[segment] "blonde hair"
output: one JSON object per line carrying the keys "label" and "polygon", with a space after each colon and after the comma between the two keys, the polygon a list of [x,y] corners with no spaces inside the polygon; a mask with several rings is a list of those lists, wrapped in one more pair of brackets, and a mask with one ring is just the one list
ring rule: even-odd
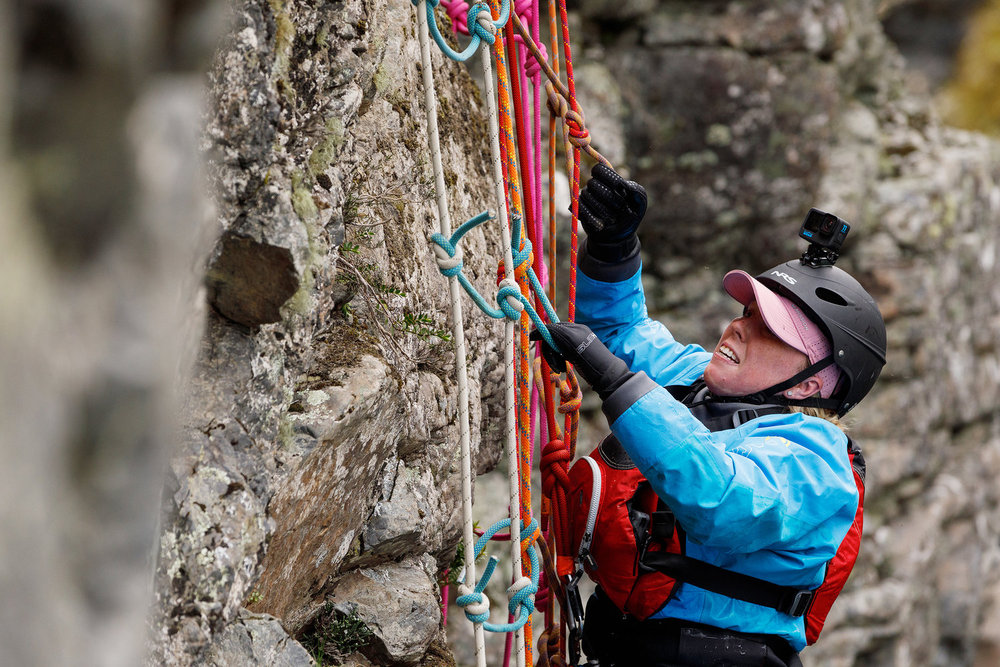
{"label": "blonde hair", "polygon": [[[798,406],[792,405],[788,407],[792,413],[801,413],[810,416],[826,420],[846,433],[848,429],[848,425],[837,415],[836,411],[825,408],[821,408],[813,406]],[[800,352],[805,359],[800,371],[808,367],[809,363],[808,358],[805,354]],[[818,393],[812,397],[819,397]]]}
{"label": "blonde hair", "polygon": [[801,413],[810,416],[820,418],[828,421],[846,433],[848,426],[833,410],[811,406],[794,406],[789,406],[790,412]]}

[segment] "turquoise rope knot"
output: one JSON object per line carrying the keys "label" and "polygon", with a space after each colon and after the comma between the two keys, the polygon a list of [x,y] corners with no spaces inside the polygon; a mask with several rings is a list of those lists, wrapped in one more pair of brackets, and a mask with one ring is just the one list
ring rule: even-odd
{"label": "turquoise rope knot", "polygon": [[486,623],[489,618],[489,607],[488,600],[482,593],[494,571],[498,560],[495,556],[491,556],[488,562],[483,575],[470,593],[460,595],[456,600],[456,604],[462,608],[469,620],[475,623]]}
{"label": "turquoise rope knot", "polygon": [[[508,589],[509,598],[508,607],[509,614],[515,617],[514,622],[502,624],[489,623],[488,602],[482,593],[496,568],[497,558],[491,556],[482,576],[472,591],[457,598],[455,602],[465,610],[467,618],[475,623],[482,623],[485,630],[497,633],[513,632],[523,627],[529,620],[535,608],[533,596],[537,593],[540,573],[540,563],[535,543],[538,532],[538,522],[534,518],[527,526],[521,521],[521,534],[530,534],[532,539],[526,551],[529,559],[529,576],[526,581],[519,580]],[[484,550],[489,541],[502,529],[511,526],[511,521],[508,517],[494,524],[475,542],[474,558],[478,558]]]}
{"label": "turquoise rope knot", "polygon": [[[472,6],[467,13],[467,25],[472,39],[465,49],[460,53],[451,48],[440,33],[435,16],[434,8],[438,4],[438,0],[427,0],[426,9],[428,29],[432,37],[444,54],[451,59],[458,61],[466,61],[474,55],[483,41],[491,45],[495,43],[495,31],[501,30],[506,24],[510,16],[510,0],[502,0],[500,17],[494,21],[491,14],[482,22],[492,24],[495,30],[491,30],[479,22],[479,14],[485,10],[489,13],[489,7],[485,3],[479,2]],[[411,0],[419,12],[419,6],[420,0]]]}
{"label": "turquoise rope knot", "polygon": [[[516,239],[517,243],[515,245],[515,240],[512,236],[512,260],[515,266],[515,270],[519,269],[525,264],[530,262],[532,253],[532,245],[529,239],[523,239],[523,247],[519,250],[514,249],[522,243],[520,239]],[[520,229],[520,219],[515,216],[515,221],[516,228]]]}
{"label": "turquoise rope knot", "polygon": [[429,237],[430,241],[436,244],[434,248],[440,272],[447,277],[451,277],[459,275],[462,271],[464,264],[462,257],[459,253],[457,247],[439,233],[435,233]]}
{"label": "turquoise rope knot", "polygon": [[523,312],[527,304],[519,287],[515,281],[511,279],[504,279],[501,283],[496,298],[501,310],[506,318],[516,322],[520,320],[521,312]]}
{"label": "turquoise rope knot", "polygon": [[[461,286],[484,313],[495,319],[519,320],[523,309],[548,346],[558,351],[559,347],[552,338],[545,323],[530,302],[522,293],[511,277],[501,282],[497,297],[499,309],[492,307],[471,283],[462,271],[463,267],[459,244],[464,235],[479,225],[493,218],[491,211],[485,211],[463,223],[448,239],[438,232],[428,237],[435,246],[434,250],[438,260],[439,269],[444,275],[457,278]],[[511,227],[512,261],[517,269],[530,260],[532,247],[528,240],[524,239],[522,249],[522,223],[520,215],[513,215]],[[560,322],[534,271],[529,265],[526,272],[531,288],[543,307],[549,322]],[[512,248],[520,248],[515,254]]]}
{"label": "turquoise rope knot", "polygon": [[491,31],[479,21],[479,14],[485,11],[487,14],[488,22],[492,24],[492,14],[488,5],[482,2],[478,2],[471,6],[467,13],[467,25],[471,34],[477,36],[488,44],[493,45],[496,39],[495,35],[496,27]]}

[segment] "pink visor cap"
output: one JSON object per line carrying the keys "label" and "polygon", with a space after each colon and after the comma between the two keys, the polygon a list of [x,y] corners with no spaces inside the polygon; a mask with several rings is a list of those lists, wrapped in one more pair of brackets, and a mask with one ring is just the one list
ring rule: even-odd
{"label": "pink visor cap", "polygon": [[[755,300],[764,321],[770,330],[781,340],[807,356],[810,364],[829,357],[831,353],[831,345],[827,337],[813,321],[796,305],[788,299],[777,294],[742,270],[732,270],[723,277],[723,286],[727,293],[744,306]],[[829,398],[835,389],[841,373],[837,365],[831,364],[815,374],[824,383],[820,395],[824,398]]]}

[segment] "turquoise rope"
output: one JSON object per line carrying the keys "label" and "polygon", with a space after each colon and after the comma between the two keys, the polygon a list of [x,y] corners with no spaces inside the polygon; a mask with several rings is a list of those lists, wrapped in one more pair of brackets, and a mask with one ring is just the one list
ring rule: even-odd
{"label": "turquoise rope", "polygon": [[[489,6],[483,2],[477,2],[470,7],[467,14],[467,26],[472,39],[468,46],[460,53],[453,50],[446,42],[438,29],[434,9],[439,4],[439,0],[426,0],[426,8],[429,31],[435,41],[444,54],[453,60],[464,62],[474,55],[483,41],[492,46],[495,42],[495,35],[480,24],[477,19],[480,12],[486,11],[492,19]],[[509,18],[510,0],[502,0],[500,17],[495,21],[491,21],[498,31],[504,28]],[[418,6],[421,0],[411,0],[414,6]]]}
{"label": "turquoise rope", "polygon": [[[485,630],[496,633],[516,632],[526,624],[534,610],[534,602],[532,596],[537,593],[540,573],[538,553],[533,542],[527,548],[530,566],[530,583],[512,596],[508,603],[508,613],[516,618],[512,623],[496,624],[488,622],[489,613],[477,614],[465,612],[470,621],[483,624]],[[468,605],[482,602],[484,589],[493,573],[498,562],[496,557],[491,556],[481,578],[476,584],[472,593],[460,596],[456,599],[456,603],[463,608]],[[507,518],[494,524],[475,543],[475,559],[481,555],[489,541],[501,530],[510,526],[511,520]],[[522,534],[534,534],[538,529],[537,519],[533,519],[526,527],[521,521]]]}
{"label": "turquoise rope", "polygon": [[[499,308],[493,308],[468,280],[462,271],[463,263],[460,259],[455,267],[439,268],[442,274],[449,277],[455,276],[477,306],[485,313],[496,320],[506,318],[516,322],[520,319],[520,311],[508,302],[508,298],[513,298],[520,302],[547,345],[556,351],[560,349],[551,336],[545,323],[528,299],[522,294],[521,290],[510,285],[505,285],[498,290],[497,297]],[[515,270],[525,264],[529,264],[526,270],[531,286],[542,305],[549,321],[554,323],[560,321],[529,262],[533,246],[527,238],[523,239],[523,248],[517,251],[512,249],[521,246],[522,225],[520,216],[514,215],[512,221],[511,245]],[[430,240],[445,250],[450,258],[454,258],[457,252],[458,245],[463,236],[477,226],[491,219],[490,211],[484,211],[461,225],[449,240],[439,233],[432,234]]]}

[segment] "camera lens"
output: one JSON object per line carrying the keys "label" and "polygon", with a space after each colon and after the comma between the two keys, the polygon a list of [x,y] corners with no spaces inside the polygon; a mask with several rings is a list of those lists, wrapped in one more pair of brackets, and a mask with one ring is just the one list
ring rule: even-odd
{"label": "camera lens", "polygon": [[825,214],[822,219],[820,230],[824,235],[832,235],[836,225],[837,217],[831,214]]}

